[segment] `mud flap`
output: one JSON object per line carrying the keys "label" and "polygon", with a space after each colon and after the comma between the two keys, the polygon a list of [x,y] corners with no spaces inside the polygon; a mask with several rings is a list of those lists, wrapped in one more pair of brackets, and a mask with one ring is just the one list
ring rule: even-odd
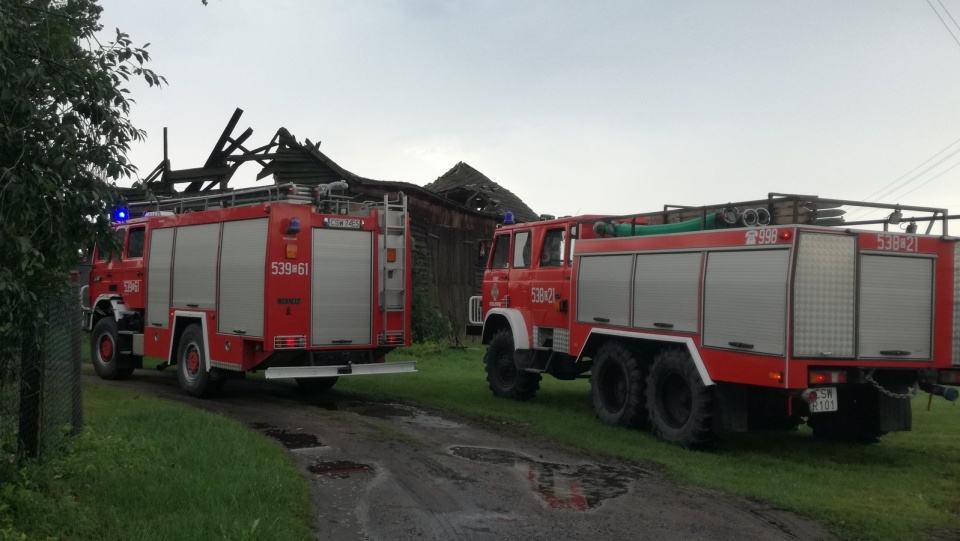
{"label": "mud flap", "polygon": [[748,411],[747,394],[742,387],[735,384],[717,383],[715,387],[714,414],[714,425],[717,431],[734,432],[746,432],[748,428]]}
{"label": "mud flap", "polygon": [[879,426],[881,431],[885,432],[908,431],[912,430],[912,415],[911,400],[908,398],[895,398],[879,393],[878,401],[879,417]]}

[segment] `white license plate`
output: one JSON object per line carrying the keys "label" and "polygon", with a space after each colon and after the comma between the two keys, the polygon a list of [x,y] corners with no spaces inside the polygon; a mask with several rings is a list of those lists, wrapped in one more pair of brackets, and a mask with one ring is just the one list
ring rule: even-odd
{"label": "white license plate", "polygon": [[815,401],[809,404],[809,409],[810,413],[818,413],[838,411],[837,389],[831,387],[813,388],[817,395]]}

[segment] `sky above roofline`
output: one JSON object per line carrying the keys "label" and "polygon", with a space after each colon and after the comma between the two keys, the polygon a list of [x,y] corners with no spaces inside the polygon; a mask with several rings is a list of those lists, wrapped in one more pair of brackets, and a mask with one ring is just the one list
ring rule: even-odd
{"label": "sky above roofline", "polygon": [[[106,36],[117,26],[139,43],[151,42],[152,67],[171,82],[160,91],[132,85],[134,124],[148,131],[149,140],[132,148],[130,157],[145,176],[162,158],[162,127],[169,127],[170,158],[175,169],[201,166],[236,106],[246,111],[237,129],[254,128],[249,147],[265,144],[281,125],[299,139],[322,140],[321,150],[342,167],[362,177],[427,185],[462,160],[543,213],[559,214],[646,212],[671,204],[695,205],[761,198],[771,191],[861,200],[890,190],[884,202],[947,207],[960,214],[959,155],[909,173],[943,148],[946,157],[960,140],[960,47],[928,4],[922,1],[682,2],[608,1],[604,2],[296,1],[212,0],[206,8],[198,1],[102,0]],[[238,187],[252,184],[258,168],[248,163],[231,182]],[[960,3],[943,5],[960,17]]]}

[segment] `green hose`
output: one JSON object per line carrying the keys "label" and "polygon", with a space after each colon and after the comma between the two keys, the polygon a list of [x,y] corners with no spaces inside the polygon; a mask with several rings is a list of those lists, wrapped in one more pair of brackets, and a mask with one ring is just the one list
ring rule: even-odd
{"label": "green hose", "polygon": [[701,220],[700,218],[674,223],[651,225],[638,225],[634,226],[629,223],[617,223],[611,224],[603,223],[603,226],[599,228],[595,226],[595,231],[599,230],[608,235],[619,236],[636,236],[684,232],[697,231],[702,229],[711,230],[715,228],[716,213],[706,214],[705,219]]}

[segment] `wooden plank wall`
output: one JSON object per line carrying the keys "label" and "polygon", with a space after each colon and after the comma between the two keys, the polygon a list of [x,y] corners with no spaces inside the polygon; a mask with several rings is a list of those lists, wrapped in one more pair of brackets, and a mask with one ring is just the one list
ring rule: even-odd
{"label": "wooden plank wall", "polygon": [[[414,243],[414,265],[418,265],[417,274],[426,274],[426,280],[431,286],[427,293],[431,302],[449,322],[456,338],[464,339],[464,328],[468,321],[469,297],[480,294],[481,288],[482,272],[478,272],[476,265],[477,255],[476,250],[478,241],[491,239],[496,226],[496,219],[458,208],[455,203],[445,204],[437,202],[433,197],[408,192],[408,209],[411,219],[411,233]],[[362,189],[366,197],[382,201],[384,192],[381,188],[365,185]],[[387,190],[394,197],[395,191]]]}

